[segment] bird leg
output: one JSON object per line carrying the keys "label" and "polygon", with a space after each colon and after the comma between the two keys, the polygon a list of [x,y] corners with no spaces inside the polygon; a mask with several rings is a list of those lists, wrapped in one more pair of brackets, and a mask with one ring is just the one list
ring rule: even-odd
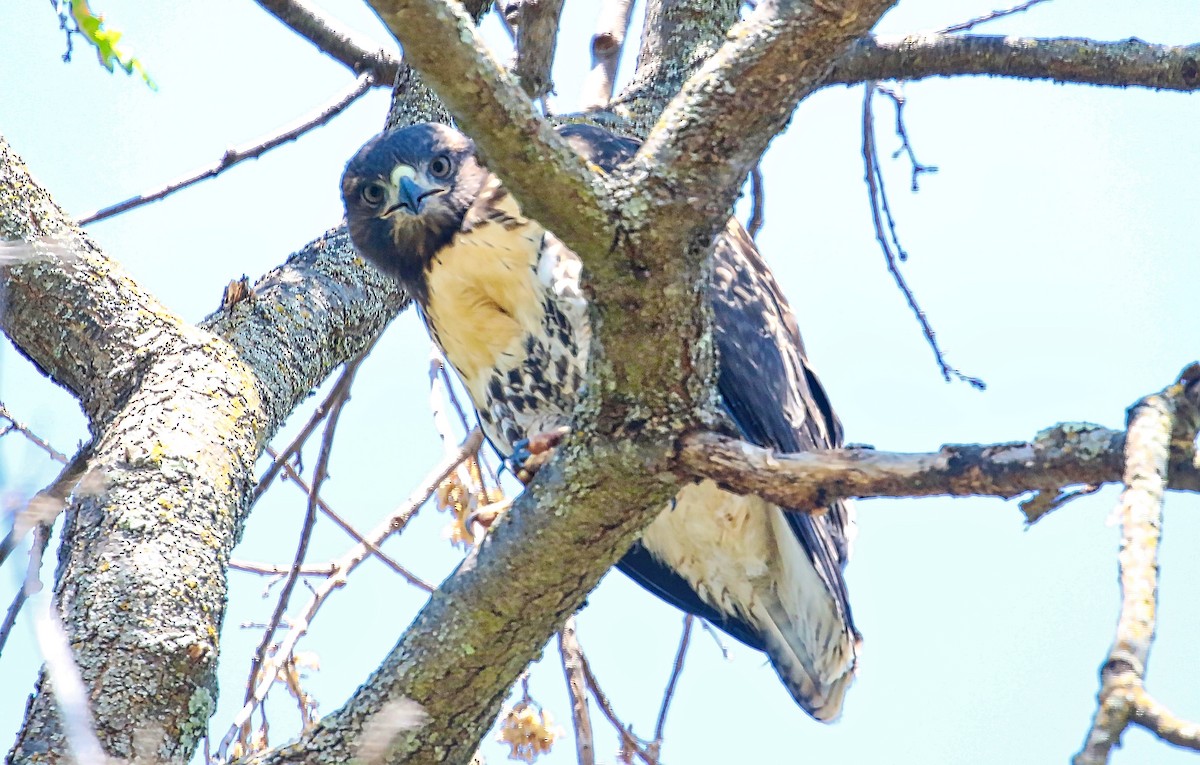
{"label": "bird leg", "polygon": [[[528,485],[539,470],[552,459],[556,448],[570,431],[566,426],[535,434],[514,444],[514,452],[508,461],[513,473],[523,484]],[[492,526],[511,506],[513,498],[505,499],[478,507],[467,516],[465,524],[472,534],[477,546]]]}
{"label": "bird leg", "polygon": [[515,476],[524,484],[528,485],[539,470],[552,459],[556,448],[571,430],[564,426],[552,430],[534,434],[514,444],[514,451],[509,462]]}

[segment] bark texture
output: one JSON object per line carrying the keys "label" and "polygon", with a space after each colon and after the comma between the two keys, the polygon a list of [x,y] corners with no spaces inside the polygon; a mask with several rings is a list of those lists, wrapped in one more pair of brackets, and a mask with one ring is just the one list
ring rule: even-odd
{"label": "bark texture", "polygon": [[866,37],[858,41],[835,66],[828,82],[845,84],[888,79],[916,80],[936,76],[987,75],[1122,87],[1131,86],[1190,92],[1200,88],[1200,44],[1173,46],[1152,44],[1134,38],[1110,42],[1079,38],[1042,39],[999,36],[930,34],[893,38]]}
{"label": "bark texture", "polygon": [[[1122,481],[1126,434],[1087,423],[1062,423],[1040,432],[1029,442],[947,445],[932,453],[897,453],[863,449],[840,449],[786,455],[713,433],[690,434],[680,442],[679,471],[692,479],[710,478],[731,492],[759,495],[779,505],[816,512],[838,499],[890,496],[991,496],[1010,498],[1035,490],[1048,501],[1022,503],[1028,523],[1038,520],[1067,486],[1112,483]],[[1200,476],[1192,443],[1176,443],[1170,453],[1171,489],[1200,491]]]}

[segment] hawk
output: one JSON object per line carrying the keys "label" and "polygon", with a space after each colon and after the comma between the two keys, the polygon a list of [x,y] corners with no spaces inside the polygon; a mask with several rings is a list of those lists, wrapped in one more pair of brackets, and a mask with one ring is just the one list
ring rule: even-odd
{"label": "hawk", "polygon": [[[341,185],[353,245],[370,263],[399,280],[414,300],[430,334],[463,381],[489,442],[508,459],[530,438],[569,427],[587,361],[590,332],[579,258],[550,232],[523,215],[517,201],[477,159],[472,140],[445,125],[423,124],[382,133],[365,144],[348,164]],[[855,669],[859,643],[843,576],[855,528],[851,506],[838,502],[819,515],[787,511],[756,497],[730,494],[708,481],[683,488],[618,564],[627,575],[659,597],[718,626],[743,643],[764,653],[796,702],[818,721],[836,719]],[[795,320],[769,268],[742,227],[733,218],[716,240],[710,290],[719,363],[719,392],[726,412],[745,440],[786,452],[841,446],[842,429],[806,357]],[[635,154],[639,143],[581,123],[560,128],[560,134],[590,162],[608,173]]]}

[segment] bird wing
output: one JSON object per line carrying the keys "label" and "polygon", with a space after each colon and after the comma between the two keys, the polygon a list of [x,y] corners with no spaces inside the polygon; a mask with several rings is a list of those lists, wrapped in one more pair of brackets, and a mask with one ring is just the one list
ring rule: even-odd
{"label": "bird wing", "polygon": [[[807,359],[795,319],[766,262],[742,227],[733,219],[718,237],[714,254],[714,277],[711,290],[719,368],[718,387],[725,408],[746,441],[788,453],[842,445],[842,429],[825,392]],[[852,624],[849,601],[841,571],[848,559],[854,521],[848,505],[837,501],[822,515],[788,511],[785,519],[832,596],[845,623]],[[707,619],[747,645],[762,651],[763,643],[751,627],[705,603],[688,582],[649,553],[639,541],[618,565],[632,579],[677,607]],[[596,127],[581,124],[563,126],[559,131],[576,151],[603,170],[610,171],[636,154],[639,143]]]}

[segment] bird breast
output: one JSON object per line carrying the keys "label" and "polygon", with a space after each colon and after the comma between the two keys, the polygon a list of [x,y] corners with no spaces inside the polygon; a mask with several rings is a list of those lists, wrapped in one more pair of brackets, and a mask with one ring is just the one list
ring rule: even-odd
{"label": "bird breast", "polygon": [[424,315],[435,340],[463,380],[488,437],[501,452],[511,453],[514,441],[569,424],[587,355],[586,303],[578,290],[579,259],[533,221],[511,217],[485,222],[459,233],[436,257],[425,273],[428,287]]}

